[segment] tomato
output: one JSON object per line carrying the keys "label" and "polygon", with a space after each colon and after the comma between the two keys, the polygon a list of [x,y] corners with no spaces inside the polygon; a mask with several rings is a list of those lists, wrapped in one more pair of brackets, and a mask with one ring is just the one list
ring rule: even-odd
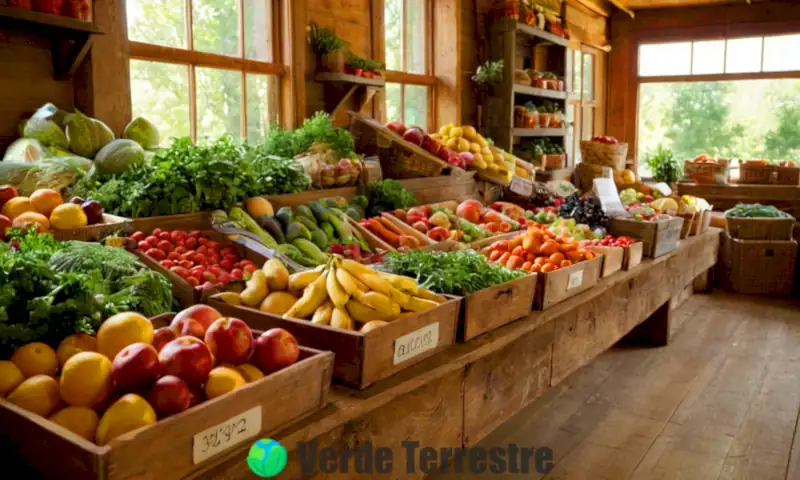
{"label": "tomato", "polygon": [[554,271],[558,268],[555,264],[549,262],[544,264],[541,268],[541,272],[546,273]]}
{"label": "tomato", "polygon": [[234,254],[225,254],[224,257],[224,259],[232,263],[236,263],[236,262],[240,261],[240,259],[238,255]]}
{"label": "tomato", "polygon": [[209,264],[217,265],[220,263],[221,259],[218,255],[208,255],[207,257]]}
{"label": "tomato", "polygon": [[188,233],[188,237],[196,238],[201,236],[202,234],[202,232],[198,230],[194,230]]}
{"label": "tomato", "polygon": [[182,231],[178,230],[177,230],[170,233],[170,238],[172,242],[176,243],[178,242],[186,239],[186,233]]}
{"label": "tomato", "polygon": [[203,276],[206,281],[210,282],[214,282],[217,280],[217,276],[213,273],[209,271],[206,271]]}
{"label": "tomato", "polygon": [[204,237],[198,237],[197,242],[201,245],[205,245],[210,241]]}
{"label": "tomato", "polygon": [[520,268],[523,270],[530,271],[530,270],[533,265],[533,263],[529,261],[526,261]]}
{"label": "tomato", "polygon": [[156,260],[162,260],[166,259],[166,255],[162,250],[155,248],[151,248],[145,252],[146,255]]}
{"label": "tomato", "polygon": [[208,241],[208,243],[206,244],[209,249],[213,249],[218,250],[220,247],[221,249],[221,244],[219,242],[213,241]]}
{"label": "tomato", "polygon": [[226,270],[230,271],[233,267],[233,263],[227,257],[220,262],[220,267]]}
{"label": "tomato", "polygon": [[204,255],[208,253],[208,248],[204,245],[201,246],[195,249],[196,253],[200,254],[204,254]]}
{"label": "tomato", "polygon": [[152,244],[146,241],[139,241],[137,245],[138,250],[140,251],[144,251],[148,250],[152,248]]}
{"label": "tomato", "polygon": [[494,250],[490,253],[489,257],[489,261],[493,262],[497,261],[499,259],[503,252],[499,250]]}
{"label": "tomato", "polygon": [[560,265],[562,261],[566,260],[565,259],[565,255],[564,254],[560,252],[556,252],[549,257],[549,261],[554,264],[556,265]]}
{"label": "tomato", "polygon": [[206,256],[198,253],[194,255],[194,257],[193,261],[198,264],[204,265],[208,265],[208,260]]}
{"label": "tomato", "polygon": [[192,262],[188,260],[181,260],[179,263],[180,266],[186,269],[189,269],[193,267],[193,262]]}
{"label": "tomato", "polygon": [[200,283],[200,282],[197,278],[193,277],[188,277],[187,279],[186,277],[187,284],[188,283],[194,288],[199,287]]}
{"label": "tomato", "polygon": [[137,242],[137,243],[142,241],[145,240],[146,236],[143,232],[139,231],[136,232],[129,236],[131,238]]}
{"label": "tomato", "polygon": [[256,269],[254,265],[252,264],[247,264],[243,269],[244,272],[247,273],[251,273],[255,271]]}
{"label": "tomato", "polygon": [[158,248],[162,250],[166,253],[170,253],[174,248],[172,244],[169,241],[165,240],[160,240],[162,241],[158,242],[157,247]]}
{"label": "tomato", "polygon": [[188,261],[193,263],[194,265],[194,256],[195,256],[192,252],[188,252],[186,253],[181,255],[180,260],[183,261]]}
{"label": "tomato", "polygon": [[231,269],[230,276],[237,280],[243,278],[244,273],[241,269],[237,268]]}
{"label": "tomato", "polygon": [[224,272],[219,265],[212,265],[207,269],[216,276],[220,276]]}
{"label": "tomato", "polygon": [[498,263],[502,265],[508,264],[507,263],[508,261],[511,256],[511,254],[510,252],[506,252],[502,254],[498,260]]}
{"label": "tomato", "polygon": [[230,246],[226,246],[228,247],[225,247],[220,250],[220,254],[224,256],[231,255],[235,255],[239,254],[235,247]]}
{"label": "tomato", "polygon": [[509,242],[505,240],[499,240],[497,241],[496,241],[492,244],[492,248],[495,250],[505,251],[509,250]]}
{"label": "tomato", "polygon": [[540,252],[541,254],[549,256],[557,252],[558,252],[558,245],[555,241],[548,240],[541,245]]}
{"label": "tomato", "polygon": [[157,237],[161,234],[162,230],[163,229],[158,228],[154,228],[156,229],[152,230],[151,235]]}
{"label": "tomato", "polygon": [[228,274],[224,272],[218,277],[218,281],[224,285],[228,284],[232,281],[232,277]]}
{"label": "tomato", "polygon": [[498,230],[503,233],[507,233],[511,231],[512,227],[510,223],[505,222],[501,222],[499,225]]}
{"label": "tomato", "polygon": [[156,245],[159,241],[159,239],[155,236],[152,235],[145,238],[145,241],[152,245]]}
{"label": "tomato", "polygon": [[167,254],[167,258],[170,260],[180,260],[180,254],[175,251],[172,251]]}
{"label": "tomato", "polygon": [[168,259],[166,260],[162,260],[160,263],[163,267],[168,269],[174,266],[176,266],[175,265],[174,261]]}
{"label": "tomato", "polygon": [[205,273],[208,273],[204,270],[194,270],[194,267],[191,272],[191,276],[199,281],[204,281],[205,277]]}
{"label": "tomato", "polygon": [[181,266],[174,266],[170,268],[170,271],[182,277],[183,278],[185,278],[189,276],[189,271],[185,268]]}
{"label": "tomato", "polygon": [[525,251],[522,246],[518,246],[514,248],[511,253],[515,256],[523,256],[525,255]]}
{"label": "tomato", "polygon": [[169,241],[171,237],[170,238],[170,233],[166,231],[162,231],[158,236],[159,239]]}
{"label": "tomato", "polygon": [[188,252],[187,248],[186,248],[182,246],[177,246],[179,247],[175,248],[174,252],[180,255],[184,254]]}
{"label": "tomato", "polygon": [[193,237],[187,237],[184,242],[184,245],[188,248],[193,249],[197,248],[198,244],[197,239]]}
{"label": "tomato", "polygon": [[564,260],[560,263],[560,267],[563,268],[568,267],[572,265],[572,261],[568,260]]}

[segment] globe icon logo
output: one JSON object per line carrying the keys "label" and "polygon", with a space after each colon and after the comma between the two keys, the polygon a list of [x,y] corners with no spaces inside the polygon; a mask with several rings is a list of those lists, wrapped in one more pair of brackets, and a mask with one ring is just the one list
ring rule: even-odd
{"label": "globe icon logo", "polygon": [[260,439],[252,445],[249,451],[247,459],[247,463],[252,472],[263,478],[269,478],[277,475],[284,470],[287,462],[287,451],[281,444],[274,440],[270,439]]}

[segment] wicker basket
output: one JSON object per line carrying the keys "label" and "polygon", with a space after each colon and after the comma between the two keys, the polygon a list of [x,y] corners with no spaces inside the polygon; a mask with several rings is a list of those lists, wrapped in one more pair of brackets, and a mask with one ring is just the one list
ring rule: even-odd
{"label": "wicker basket", "polygon": [[752,164],[744,163],[740,165],[740,175],[738,183],[743,184],[773,184],[777,183],[778,171],[778,167],[774,165],[764,164]]}
{"label": "wicker basket", "polygon": [[789,185],[796,186],[800,185],[800,167],[778,167],[777,184],[782,185]]}
{"label": "wicker basket", "polygon": [[733,238],[747,240],[769,240],[784,241],[791,238],[795,222],[795,218],[756,218],[726,217],[726,232]]}
{"label": "wicker basket", "polygon": [[687,159],[684,163],[684,178],[699,184],[716,184],[723,185],[729,183],[730,167],[729,160],[721,159],[715,163],[701,162],[695,162]]}
{"label": "wicker basket", "polygon": [[582,158],[582,162],[595,165],[609,166],[616,170],[624,170],[626,166],[626,160],[628,148],[628,143],[608,144],[590,141],[581,141],[580,146]]}
{"label": "wicker basket", "polygon": [[738,240],[724,233],[720,253],[720,282],[724,289],[738,293],[753,294],[782,295],[789,295],[792,290],[795,271],[798,245],[794,240],[775,241],[755,240]]}

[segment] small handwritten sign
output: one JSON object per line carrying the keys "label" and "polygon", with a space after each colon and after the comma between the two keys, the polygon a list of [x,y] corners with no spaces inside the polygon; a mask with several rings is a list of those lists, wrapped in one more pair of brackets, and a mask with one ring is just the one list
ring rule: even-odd
{"label": "small handwritten sign", "polygon": [[519,177],[515,175],[510,183],[509,190],[514,193],[523,197],[530,197],[533,192],[533,183],[529,180]]}
{"label": "small handwritten sign", "polygon": [[567,290],[571,290],[580,287],[582,284],[584,270],[579,270],[570,274],[568,278]]}
{"label": "small handwritten sign", "polygon": [[257,406],[231,418],[224,422],[196,434],[193,439],[193,463],[198,464],[249,439],[257,437],[260,432],[262,423],[261,406]]}
{"label": "small handwritten sign", "polygon": [[393,364],[396,365],[428,351],[437,348],[439,341],[439,322],[431,324],[410,333],[397,338],[394,343],[394,351]]}

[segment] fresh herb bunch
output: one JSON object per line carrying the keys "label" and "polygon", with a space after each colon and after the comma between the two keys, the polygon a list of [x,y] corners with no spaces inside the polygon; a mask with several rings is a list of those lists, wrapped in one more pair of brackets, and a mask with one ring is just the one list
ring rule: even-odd
{"label": "fresh herb bunch", "polygon": [[504,60],[495,61],[487,60],[486,62],[478,67],[474,75],[471,77],[474,82],[480,85],[493,85],[502,83],[504,76]]}
{"label": "fresh herb bunch", "polygon": [[672,151],[659,144],[656,149],[655,153],[651,154],[645,161],[653,173],[653,178],[657,181],[672,184],[678,181],[683,175],[683,163],[674,157]]}
{"label": "fresh herb bunch", "polygon": [[589,225],[592,229],[601,228],[608,228],[609,223],[609,219],[596,199],[592,197],[583,198],[576,194],[566,197],[559,209],[558,215],[563,218],[573,218],[577,223]]}
{"label": "fresh herb bunch", "polygon": [[332,30],[323,27],[319,27],[315,24],[310,24],[310,38],[315,50],[319,54],[327,54],[337,52],[343,50],[347,44],[347,43],[336,35]]}
{"label": "fresh herb bunch", "polygon": [[370,59],[366,59],[357,55],[350,51],[346,52],[346,64],[354,68],[358,69],[377,72],[383,69],[384,65],[380,62]]}
{"label": "fresh herb bunch", "polygon": [[767,218],[792,218],[792,216],[782,211],[771,205],[763,205],[757,203],[753,204],[738,204],[733,208],[726,211],[725,210],[724,217]]}
{"label": "fresh herb bunch", "polygon": [[401,183],[396,180],[390,179],[378,180],[367,185],[367,196],[368,202],[366,212],[367,218],[379,215],[383,212],[398,209],[407,209],[417,205],[416,199],[414,193],[403,187]]}
{"label": "fresh herb bunch", "polygon": [[417,280],[420,286],[441,294],[447,294],[464,296],[486,288],[505,283],[525,275],[524,271],[512,271],[501,265],[489,263],[483,255],[471,250],[465,250],[450,252],[413,250],[403,254],[397,253],[389,253],[382,267],[395,274],[408,276]]}

